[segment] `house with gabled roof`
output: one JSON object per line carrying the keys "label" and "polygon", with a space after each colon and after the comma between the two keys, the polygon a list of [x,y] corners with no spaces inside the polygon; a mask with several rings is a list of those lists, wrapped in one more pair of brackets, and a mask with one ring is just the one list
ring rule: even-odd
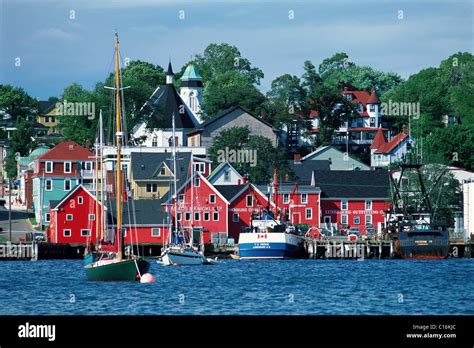
{"label": "house with gabled roof", "polygon": [[341,151],[333,146],[323,146],[316,149],[316,150],[301,158],[303,165],[309,161],[317,160],[321,161],[329,161],[329,168],[332,172],[332,170],[370,170],[370,167],[356,158],[356,157],[350,154]]}
{"label": "house with gabled roof", "polygon": [[222,162],[217,166],[207,178],[208,181],[214,185],[239,185],[244,182],[244,177],[228,162]]}
{"label": "house with gabled roof", "polygon": [[278,144],[278,132],[272,125],[261,118],[254,115],[240,106],[235,106],[223,111],[213,118],[206,121],[187,132],[188,142],[188,146],[202,146],[209,148],[212,144],[215,137],[222,131],[234,127],[247,127],[249,130],[251,135],[259,135],[268,138],[275,148]]}
{"label": "house with gabled roof", "polygon": [[33,203],[36,221],[42,225],[49,225],[50,217],[49,208],[49,200],[59,200],[67,193],[74,189],[77,185],[82,184],[86,186],[92,183],[94,175],[94,155],[91,151],[72,141],[68,141],[60,143],[50,150],[35,159],[32,177],[33,181]]}
{"label": "house with gabled roof", "polygon": [[374,168],[384,168],[394,163],[402,162],[405,158],[408,151],[411,145],[411,138],[405,128],[402,132],[401,132],[393,137],[392,139],[388,140],[383,133],[382,129],[379,129],[373,143],[370,147],[371,155],[371,166]]}

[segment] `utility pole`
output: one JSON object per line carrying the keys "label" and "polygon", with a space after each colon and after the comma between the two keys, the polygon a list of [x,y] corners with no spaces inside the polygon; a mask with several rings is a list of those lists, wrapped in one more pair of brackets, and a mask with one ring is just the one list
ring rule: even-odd
{"label": "utility pole", "polygon": [[12,204],[11,197],[11,193],[12,187],[11,182],[11,178],[8,178],[9,186],[9,241],[12,242],[12,229],[11,212],[11,208]]}

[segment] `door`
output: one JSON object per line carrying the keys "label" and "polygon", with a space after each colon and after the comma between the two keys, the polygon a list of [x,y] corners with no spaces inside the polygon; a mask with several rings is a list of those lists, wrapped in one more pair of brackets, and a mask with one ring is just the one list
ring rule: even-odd
{"label": "door", "polygon": [[298,212],[294,213],[292,213],[292,223],[295,224],[300,224],[301,222],[300,213]]}

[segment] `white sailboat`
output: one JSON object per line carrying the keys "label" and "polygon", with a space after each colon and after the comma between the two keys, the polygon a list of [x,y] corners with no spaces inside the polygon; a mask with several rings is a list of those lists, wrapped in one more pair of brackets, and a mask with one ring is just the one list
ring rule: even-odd
{"label": "white sailboat", "polygon": [[[174,210],[174,226],[170,222],[170,231],[167,242],[163,247],[161,255],[161,260],[157,260],[165,266],[174,265],[194,265],[213,264],[215,260],[208,260],[204,254],[204,245],[201,232],[201,239],[200,244],[197,248],[193,243],[193,237],[192,239],[193,230],[192,225],[190,230],[191,232],[187,241],[187,231],[179,226],[177,217],[178,213],[177,192],[177,179],[176,146],[175,141],[172,141],[173,145],[172,148],[173,170],[173,195],[172,195]],[[175,140],[175,116],[173,112],[172,119],[172,139]],[[191,178],[191,193],[193,190],[194,175],[192,173]],[[193,218],[193,199],[191,199],[191,215]],[[194,171],[192,157],[192,155],[191,158],[191,167]]]}

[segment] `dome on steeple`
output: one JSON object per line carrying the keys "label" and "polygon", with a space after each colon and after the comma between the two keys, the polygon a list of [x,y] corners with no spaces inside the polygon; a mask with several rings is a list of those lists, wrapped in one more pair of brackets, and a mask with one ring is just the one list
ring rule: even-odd
{"label": "dome on steeple", "polygon": [[180,87],[201,87],[203,86],[202,81],[202,79],[199,73],[193,64],[189,64],[185,70],[181,78],[181,82]]}

